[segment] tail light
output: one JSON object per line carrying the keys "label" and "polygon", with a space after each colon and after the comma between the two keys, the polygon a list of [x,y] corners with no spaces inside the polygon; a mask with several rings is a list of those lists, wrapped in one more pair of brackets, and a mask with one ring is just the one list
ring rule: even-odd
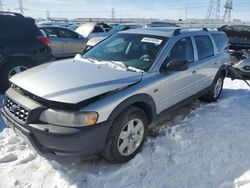
{"label": "tail light", "polygon": [[50,42],[50,41],[47,37],[41,36],[36,36],[36,39],[43,43],[45,45],[49,47],[51,47]]}

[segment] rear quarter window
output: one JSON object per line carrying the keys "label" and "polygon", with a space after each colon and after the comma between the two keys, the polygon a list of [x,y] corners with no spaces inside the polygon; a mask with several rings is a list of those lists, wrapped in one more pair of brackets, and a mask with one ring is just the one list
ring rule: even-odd
{"label": "rear quarter window", "polygon": [[33,37],[37,35],[41,34],[41,33],[35,24],[33,19],[29,18],[18,17],[12,16],[6,16],[5,19],[1,20],[3,28],[3,31],[6,37],[16,37],[14,38],[22,37],[26,38]]}
{"label": "rear quarter window", "polygon": [[228,41],[225,35],[221,34],[212,34],[212,36],[214,40],[218,50],[218,52],[220,52],[224,51],[228,49]]}
{"label": "rear quarter window", "polygon": [[196,36],[194,37],[195,39],[196,44],[197,48],[198,58],[200,60],[205,59],[214,55],[214,51],[212,42],[209,36],[207,35],[204,35],[200,36]]}

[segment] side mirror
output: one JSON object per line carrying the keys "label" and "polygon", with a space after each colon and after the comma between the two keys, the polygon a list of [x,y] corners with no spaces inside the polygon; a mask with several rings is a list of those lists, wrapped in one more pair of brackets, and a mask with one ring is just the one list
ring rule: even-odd
{"label": "side mirror", "polygon": [[169,63],[168,63],[163,67],[162,68],[163,72],[170,71],[184,71],[188,69],[188,63],[187,61],[183,61],[179,60],[181,61],[177,60],[179,61],[173,61]]}

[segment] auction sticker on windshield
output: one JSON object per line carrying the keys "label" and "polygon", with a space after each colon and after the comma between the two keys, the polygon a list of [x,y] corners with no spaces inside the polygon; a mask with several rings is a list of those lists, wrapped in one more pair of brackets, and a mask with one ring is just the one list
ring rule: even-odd
{"label": "auction sticker on windshield", "polygon": [[161,39],[146,37],[145,37],[140,41],[143,42],[152,43],[158,45],[159,45],[163,42],[162,41]]}

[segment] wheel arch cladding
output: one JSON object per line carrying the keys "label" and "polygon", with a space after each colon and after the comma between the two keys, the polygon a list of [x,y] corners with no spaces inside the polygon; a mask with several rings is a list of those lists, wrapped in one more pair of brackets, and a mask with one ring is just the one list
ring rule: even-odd
{"label": "wheel arch cladding", "polygon": [[35,59],[29,56],[10,56],[5,59],[4,60],[1,64],[0,66],[2,69],[9,63],[16,62],[14,61],[19,61],[26,62],[32,65],[36,65],[36,63]]}
{"label": "wheel arch cladding", "polygon": [[139,108],[145,112],[149,120],[149,124],[150,123],[155,119],[156,115],[156,107],[155,103],[153,99],[150,95],[146,94],[137,94],[128,98],[123,101],[113,110],[108,118],[108,120],[114,120],[120,113],[126,109],[131,106],[134,106]]}
{"label": "wheel arch cladding", "polygon": [[221,66],[221,67],[217,73],[215,78],[216,78],[221,74],[222,74],[226,77],[228,73],[227,67],[228,66],[225,65]]}

